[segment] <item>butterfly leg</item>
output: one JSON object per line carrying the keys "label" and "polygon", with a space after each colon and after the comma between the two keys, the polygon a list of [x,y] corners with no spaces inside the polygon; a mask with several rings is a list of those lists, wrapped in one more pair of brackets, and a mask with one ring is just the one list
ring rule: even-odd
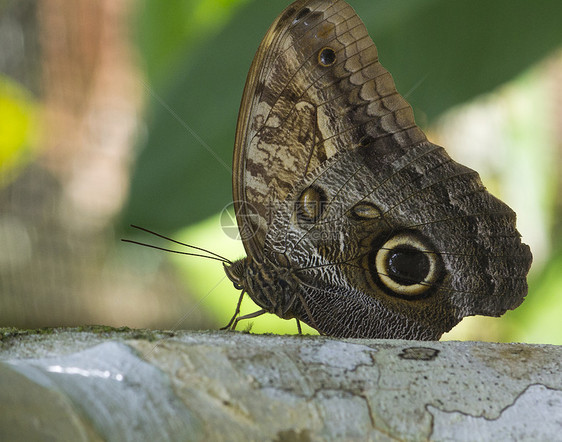
{"label": "butterfly leg", "polygon": [[253,313],[248,314],[243,316],[241,316],[235,319],[233,324],[231,328],[231,330],[235,330],[235,329],[237,325],[240,320],[250,319],[261,315],[268,312],[264,308]]}
{"label": "butterfly leg", "polygon": [[302,330],[301,325],[299,320],[295,318],[296,319],[298,334],[301,335],[302,335]]}
{"label": "butterfly leg", "polygon": [[[236,309],[234,314],[227,325],[219,329],[222,330],[230,329],[232,324],[234,323],[236,318],[240,312],[241,305],[245,292],[246,291],[242,290],[237,304]],[[232,326],[232,329],[234,329],[236,325],[235,323],[233,328]]]}

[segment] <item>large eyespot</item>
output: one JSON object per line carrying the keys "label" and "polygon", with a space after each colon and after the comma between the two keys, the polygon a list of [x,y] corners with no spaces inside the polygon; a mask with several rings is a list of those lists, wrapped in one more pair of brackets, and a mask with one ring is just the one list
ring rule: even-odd
{"label": "large eyespot", "polygon": [[320,217],[324,209],[326,201],[326,196],[323,190],[318,187],[312,186],[305,189],[301,194],[296,203],[296,207],[295,207],[298,219],[307,222],[314,222]]}
{"label": "large eyespot", "polygon": [[324,67],[328,67],[332,65],[336,62],[336,55],[335,50],[329,47],[324,47],[326,48],[321,49],[318,54],[318,61],[320,65]]}
{"label": "large eyespot", "polygon": [[376,254],[374,263],[378,278],[385,288],[396,296],[408,298],[417,297],[424,294],[438,283],[442,275],[442,265],[439,255],[433,251],[430,244],[418,235],[411,232],[402,232],[387,240],[379,249]]}

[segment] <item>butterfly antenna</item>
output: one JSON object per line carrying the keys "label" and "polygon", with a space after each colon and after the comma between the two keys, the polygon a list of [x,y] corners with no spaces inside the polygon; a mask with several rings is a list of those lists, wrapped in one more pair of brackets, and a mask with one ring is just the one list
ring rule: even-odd
{"label": "butterfly antenna", "polygon": [[201,251],[206,253],[210,255],[199,254],[195,253],[184,252],[180,251],[156,246],[149,244],[127,239],[121,239],[121,241],[129,243],[135,244],[160,250],[184,255],[201,257],[215,260],[223,262],[228,264],[232,264],[232,261],[224,257],[206,249],[198,247],[175,240],[171,238],[145,228],[131,224],[130,226],[137,229],[185,247]]}

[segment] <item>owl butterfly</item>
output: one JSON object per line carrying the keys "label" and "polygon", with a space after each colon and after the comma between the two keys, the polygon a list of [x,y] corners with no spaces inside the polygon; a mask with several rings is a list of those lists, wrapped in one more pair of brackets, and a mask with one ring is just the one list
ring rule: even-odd
{"label": "owl butterfly", "polygon": [[[377,50],[360,18],[344,0],[298,0],[285,9],[268,30],[257,52],[247,78],[238,121],[233,162],[233,192],[236,216],[248,257],[224,265],[227,276],[242,293],[232,323],[268,312],[286,319],[296,318],[328,336],[366,338],[437,339],[467,315],[499,316],[521,304],[527,292],[526,276],[533,258],[528,246],[521,243],[513,210],[487,192],[476,172],[453,161],[443,148],[431,143],[416,125],[410,105],[397,93],[392,77],[379,63]],[[244,292],[262,309],[250,315],[236,318]]]}

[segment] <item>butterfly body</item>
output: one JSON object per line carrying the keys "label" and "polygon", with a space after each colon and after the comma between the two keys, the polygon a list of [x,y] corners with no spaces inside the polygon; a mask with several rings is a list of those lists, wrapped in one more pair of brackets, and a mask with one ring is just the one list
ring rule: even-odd
{"label": "butterfly body", "polygon": [[248,257],[226,267],[227,276],[264,310],[287,319],[294,317],[328,335],[346,337],[436,339],[465,316],[479,314],[498,316],[520,304],[527,292],[526,277],[531,261],[530,249],[520,241],[513,210],[487,192],[476,172],[451,160],[443,148],[431,143],[416,125],[410,105],[397,93],[392,78],[379,62],[377,50],[358,16],[345,1],[299,0],[284,10],[266,34],[250,69],[239,116],[234,156],[234,200],[237,219]]}
{"label": "butterfly body", "polygon": [[284,319],[291,319],[295,317],[292,308],[295,303],[299,282],[288,268],[270,264],[266,265],[254,261],[247,257],[225,266],[225,272],[237,288],[245,290],[256,304],[267,312],[274,314]]}

